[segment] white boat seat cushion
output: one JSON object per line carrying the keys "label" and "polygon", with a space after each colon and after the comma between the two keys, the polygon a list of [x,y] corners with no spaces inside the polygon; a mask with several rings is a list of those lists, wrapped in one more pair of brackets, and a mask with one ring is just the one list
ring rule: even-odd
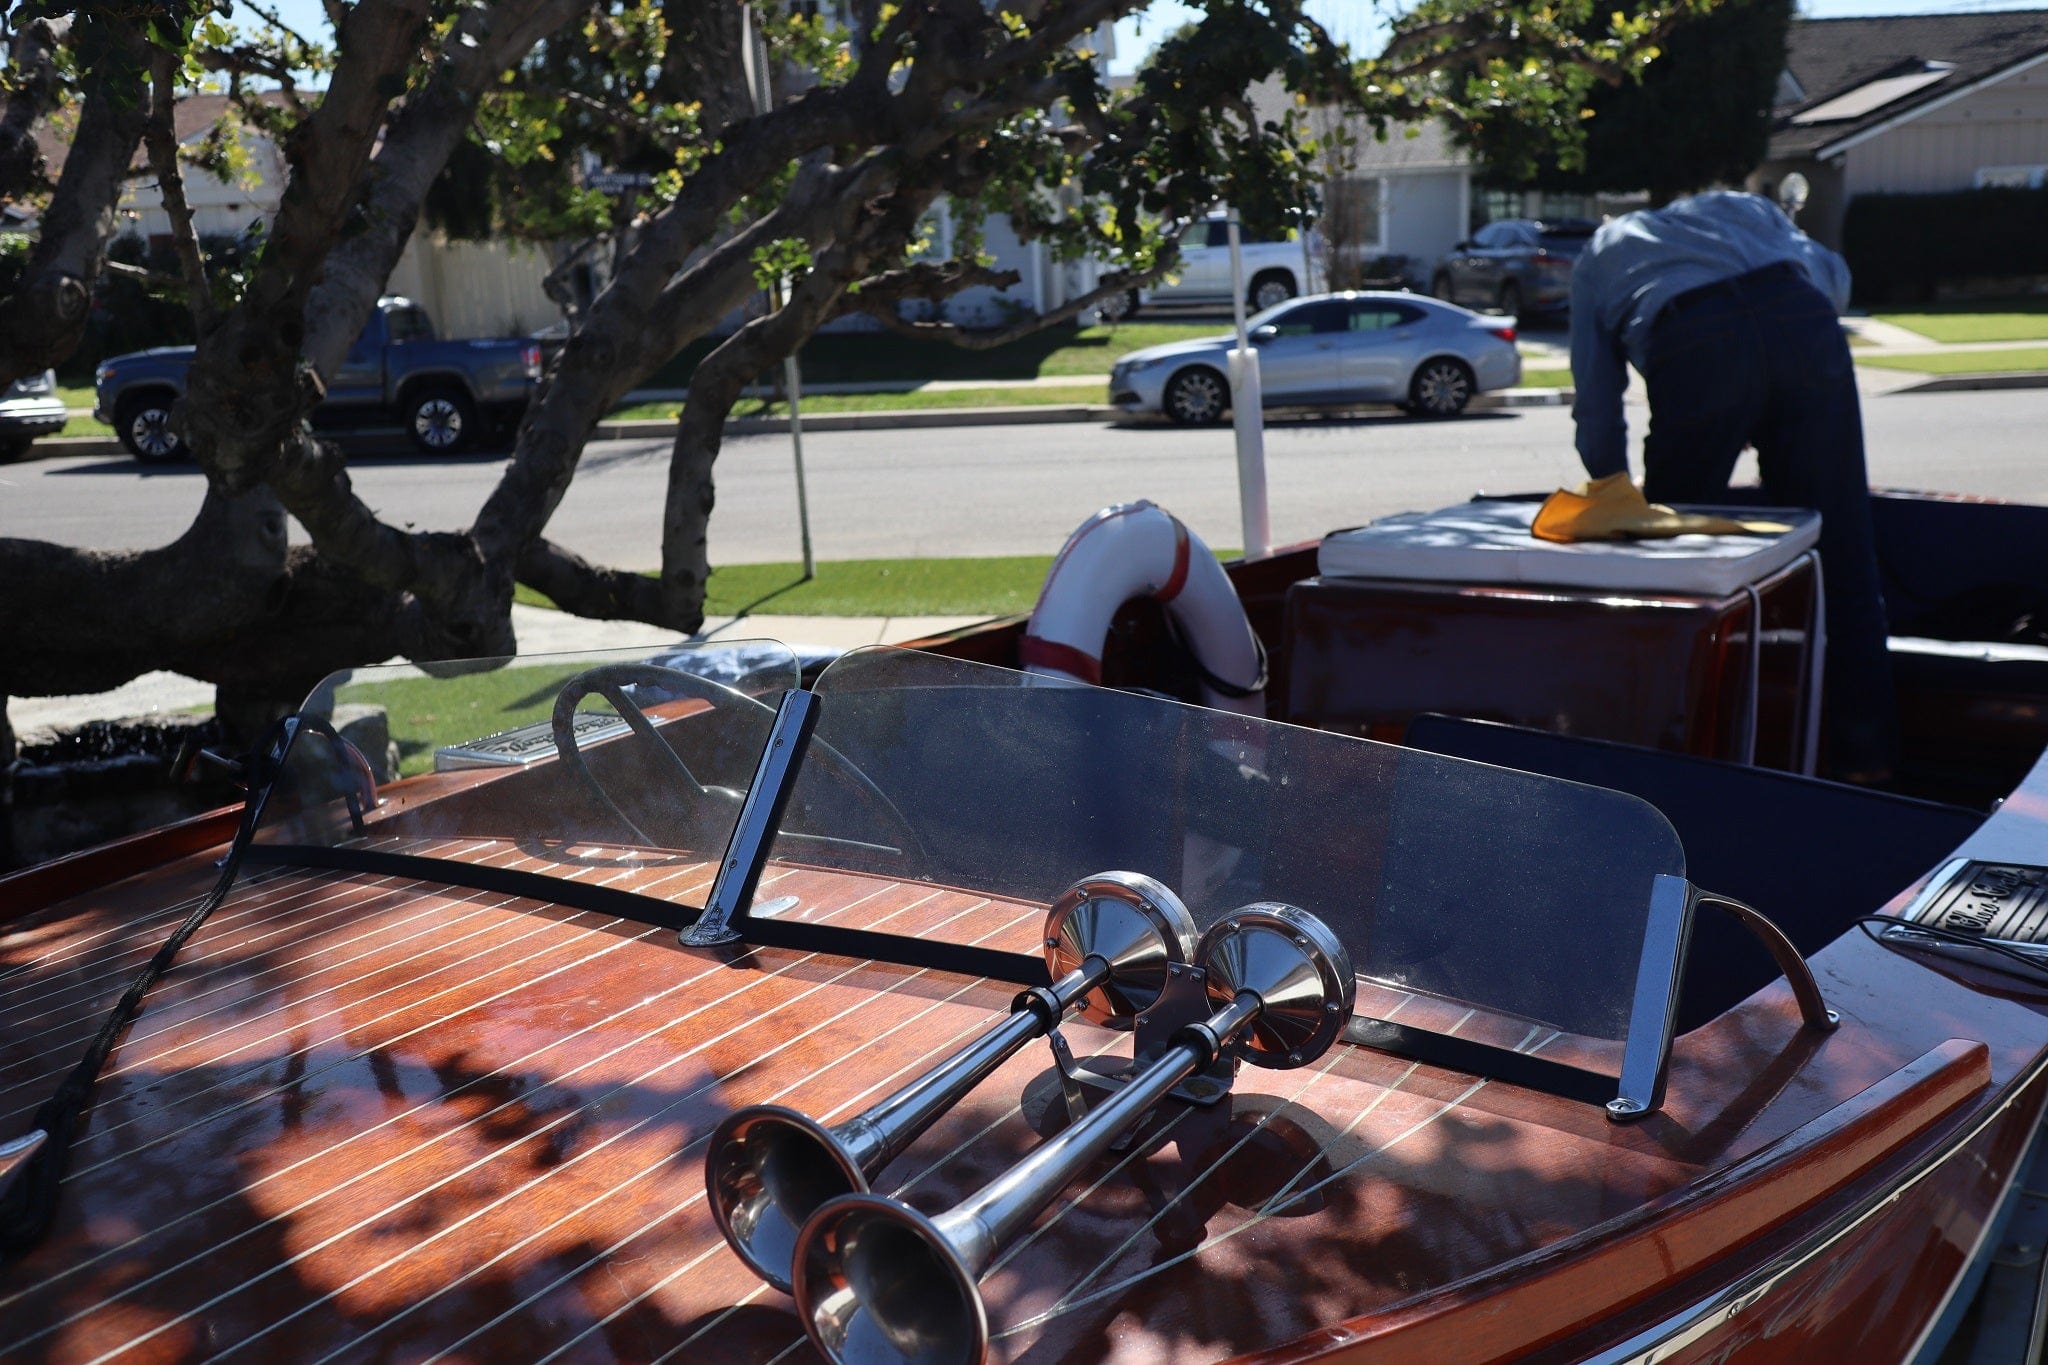
{"label": "white boat seat cushion", "polygon": [[1820,514],[1802,509],[1694,506],[1681,508],[1786,523],[1792,529],[1775,535],[1686,535],[1662,540],[1553,543],[1535,539],[1529,530],[1540,505],[1534,501],[1478,500],[1434,511],[1396,514],[1361,527],[1331,533],[1320,543],[1319,572],[1323,577],[1580,588],[1724,597],[1760,581],[1798,558],[1818,541]]}

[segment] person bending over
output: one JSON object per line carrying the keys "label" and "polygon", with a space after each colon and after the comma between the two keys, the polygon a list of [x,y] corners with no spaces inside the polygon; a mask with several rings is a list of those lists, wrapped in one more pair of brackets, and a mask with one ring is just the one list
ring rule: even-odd
{"label": "person bending over", "polygon": [[1754,444],[1763,485],[1772,502],[1819,511],[1827,643],[1823,710],[1830,771],[1844,781],[1881,782],[1890,776],[1896,760],[1896,716],[1870,510],[1860,411],[1850,353],[1836,316],[1848,299],[1849,273],[1842,259],[1801,232],[1775,204],[1754,194],[1716,191],[1616,217],[1599,228],[1574,267],[1571,295],[1571,351],[1577,448],[1588,474],[1597,478],[1629,470],[1623,402],[1629,361],[1646,379],[1651,418],[1644,442],[1644,492],[1652,503],[1714,502],[1723,498],[1740,451]]}

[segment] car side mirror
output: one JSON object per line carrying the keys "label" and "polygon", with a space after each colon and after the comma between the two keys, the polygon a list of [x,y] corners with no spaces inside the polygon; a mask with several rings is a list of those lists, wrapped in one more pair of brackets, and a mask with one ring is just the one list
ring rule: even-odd
{"label": "car side mirror", "polygon": [[1273,324],[1266,324],[1253,329],[1249,335],[1249,339],[1253,345],[1262,345],[1271,341],[1280,335],[1278,327]]}

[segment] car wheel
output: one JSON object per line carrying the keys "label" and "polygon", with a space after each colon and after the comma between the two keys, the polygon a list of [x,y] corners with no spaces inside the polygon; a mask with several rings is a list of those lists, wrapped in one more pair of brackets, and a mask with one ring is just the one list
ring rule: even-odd
{"label": "car wheel", "polygon": [[1521,289],[1518,283],[1512,280],[1502,284],[1498,300],[1499,311],[1509,316],[1519,318],[1523,305]]}
{"label": "car wheel", "polygon": [[1179,371],[1166,385],[1163,395],[1164,410],[1170,419],[1180,425],[1206,425],[1220,422],[1229,404],[1228,385],[1223,375],[1211,368],[1197,366]]}
{"label": "car wheel", "polygon": [[1138,313],[1140,305],[1138,290],[1132,289],[1108,297],[1098,303],[1096,309],[1098,319],[1105,323],[1114,323],[1129,319]]}
{"label": "car wheel", "polygon": [[1432,279],[1430,292],[1433,297],[1449,302],[1454,302],[1451,278],[1447,272],[1439,272]]}
{"label": "car wheel", "polygon": [[1283,272],[1275,271],[1257,276],[1250,285],[1247,298],[1248,306],[1256,313],[1291,300],[1297,294],[1292,277]]}
{"label": "car wheel", "polygon": [[185,456],[185,447],[171,425],[171,410],[176,398],[167,393],[154,393],[123,399],[117,408],[115,426],[117,439],[130,454],[143,463],[160,463]]}
{"label": "car wheel", "polygon": [[1409,409],[1425,417],[1452,417],[1465,410],[1475,391],[1475,381],[1470,368],[1462,361],[1447,356],[1427,360],[1413,375],[1409,389]]}
{"label": "car wheel", "polygon": [[474,407],[466,393],[454,388],[423,389],[411,397],[405,406],[404,419],[408,433],[416,447],[424,453],[440,455],[457,453],[469,445],[475,435],[478,423]]}

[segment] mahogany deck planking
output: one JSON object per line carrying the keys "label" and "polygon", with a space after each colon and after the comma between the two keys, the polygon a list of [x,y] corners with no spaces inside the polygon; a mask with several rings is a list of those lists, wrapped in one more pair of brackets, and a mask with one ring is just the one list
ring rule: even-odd
{"label": "mahogany deck planking", "polygon": [[[726,960],[680,949],[665,931],[460,888],[404,887],[387,878],[284,874],[236,891],[145,1005],[80,1140],[56,1234],[0,1288],[0,1354],[12,1359],[415,1359],[442,1350],[465,1358],[806,1359],[786,1298],[760,1288],[718,1241],[702,1199],[701,1139],[732,1105],[775,1097],[836,1119],[928,1067],[991,1020],[1011,988],[890,966],[763,949]],[[1146,1140],[1067,1193],[986,1282],[1001,1359],[1205,1359],[1263,1349],[1287,1359],[1292,1340],[1350,1319],[1352,1349],[1371,1352],[1370,1313],[1409,1350],[1421,1346],[1460,1282],[1690,1194],[1692,1181],[1851,1101],[1950,1036],[2010,1040],[1974,1065],[2005,1082],[2047,1038],[2032,1003],[1927,989],[1924,1019],[1860,1017],[1873,984],[1923,970],[1870,945],[1845,940],[1817,963],[1850,1025],[1823,1043],[1798,1036],[1784,990],[1774,989],[1680,1043],[1668,1113],[1634,1129],[1612,1128],[1596,1111],[1347,1047],[1300,1073],[1245,1072],[1226,1106],[1161,1112]],[[61,1026],[93,1023],[171,920],[148,879],[31,918],[0,935],[0,1012],[53,990]],[[980,1088],[876,1182],[927,1209],[943,1208],[1030,1149],[1043,1125],[1045,1053],[1031,1049]],[[949,916],[991,945],[1029,952],[1038,911],[947,890],[784,869],[761,897],[797,892],[801,919],[855,910],[862,926],[928,934]],[[1707,1208],[1644,1236],[1658,1249],[1637,1285],[1605,1289],[1614,1305],[1654,1294],[1660,1277],[1720,1250],[1731,1226],[1767,1227],[1828,1187],[1812,1175],[1717,1227]],[[339,895],[353,907],[286,941],[244,912]],[[51,1049],[18,1053],[5,1034],[0,1077],[17,1101],[37,1097]],[[1977,1085],[1954,1058],[1929,1085],[1965,1108]],[[612,867],[574,874],[637,881],[680,869]],[[161,879],[188,897],[205,881],[189,865]],[[1923,1094],[1916,1121],[1934,1131],[1947,1113]],[[501,865],[539,866],[531,851],[493,850]],[[1076,1046],[1108,1046],[1112,1036],[1080,1027]],[[1896,1115],[1858,1130],[1897,1132]]]}

